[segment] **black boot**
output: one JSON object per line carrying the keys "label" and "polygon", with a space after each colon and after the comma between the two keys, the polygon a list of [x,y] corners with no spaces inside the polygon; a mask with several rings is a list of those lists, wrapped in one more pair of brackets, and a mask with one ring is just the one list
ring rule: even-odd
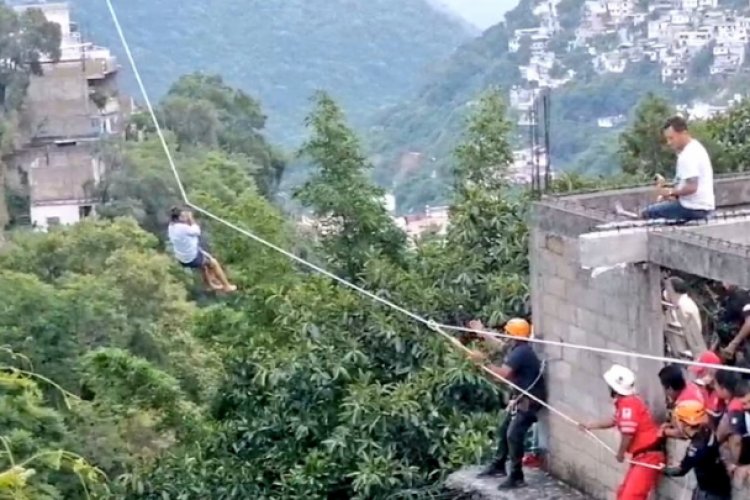
{"label": "black boot", "polygon": [[505,464],[506,463],[495,460],[486,467],[483,471],[479,473],[477,477],[481,478],[490,477],[506,477],[507,475]]}
{"label": "black boot", "polygon": [[510,476],[503,482],[498,486],[498,490],[508,490],[522,488],[526,486],[526,484],[523,477],[518,477]]}

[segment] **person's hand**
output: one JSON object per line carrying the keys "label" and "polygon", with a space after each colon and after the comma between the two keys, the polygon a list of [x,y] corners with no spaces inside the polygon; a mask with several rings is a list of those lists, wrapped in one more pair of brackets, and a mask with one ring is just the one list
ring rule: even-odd
{"label": "person's hand", "polygon": [[658,191],[658,196],[663,199],[670,199],[674,197],[674,192],[672,188],[658,188],[657,193]]}
{"label": "person's hand", "polygon": [[665,177],[660,174],[656,174],[654,178],[657,187],[661,188],[666,182],[666,181]]}
{"label": "person's hand", "polygon": [[665,467],[663,470],[663,474],[666,476],[676,476],[680,470],[679,467]]}
{"label": "person's hand", "polygon": [[727,360],[729,360],[733,359],[736,354],[737,349],[737,345],[733,341],[728,344],[728,345],[721,349],[721,353],[723,357]]}
{"label": "person's hand", "polygon": [[468,328],[472,330],[484,330],[484,326],[481,320],[479,320],[475,319],[468,322]]}

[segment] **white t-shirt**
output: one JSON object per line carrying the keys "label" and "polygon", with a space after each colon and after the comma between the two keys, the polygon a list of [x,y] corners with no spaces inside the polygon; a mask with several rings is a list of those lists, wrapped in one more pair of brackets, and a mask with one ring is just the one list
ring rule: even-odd
{"label": "white t-shirt", "polygon": [[685,208],[697,210],[715,210],[715,202],[712,164],[709,156],[703,145],[695,139],[691,139],[679,154],[677,159],[676,174],[676,185],[677,189],[684,187],[686,180],[692,178],[698,178],[698,187],[696,192],[690,195],[680,196],[679,201]]}
{"label": "white t-shirt", "polygon": [[187,264],[195,260],[198,255],[199,247],[199,237],[201,233],[200,227],[196,224],[191,225],[179,222],[170,224],[168,230],[168,236],[171,244],[173,253],[176,259],[182,263]]}
{"label": "white t-shirt", "polygon": [[698,307],[694,300],[688,294],[682,294],[679,299],[677,305],[681,312],[698,326],[698,331],[702,331],[702,322],[700,312]]}

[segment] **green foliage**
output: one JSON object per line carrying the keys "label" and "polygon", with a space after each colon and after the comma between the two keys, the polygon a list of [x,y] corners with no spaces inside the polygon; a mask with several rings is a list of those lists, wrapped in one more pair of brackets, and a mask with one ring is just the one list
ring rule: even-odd
{"label": "green foliage", "polygon": [[667,119],[675,114],[675,109],[667,100],[649,93],[638,105],[635,111],[632,124],[621,134],[619,154],[622,170],[628,174],[644,174],[653,178],[655,174],[667,175],[674,170],[674,154],[667,145],[663,133],[663,126]]}
{"label": "green foliage", "polygon": [[319,170],[294,194],[305,206],[311,208],[322,225],[321,241],[331,264],[343,271],[348,278],[355,278],[362,269],[365,263],[373,254],[386,256],[396,262],[400,261],[405,239],[403,234],[390,219],[383,204],[384,191],[376,187],[368,178],[367,171],[370,166],[360,151],[359,142],[352,131],[347,128],[343,114],[336,104],[326,94],[318,94],[315,109],[306,121],[313,134],[299,153],[310,160]]}
{"label": "green foliage", "polygon": [[266,142],[262,134],[266,119],[261,110],[259,103],[242,91],[227,86],[219,76],[210,76],[199,74],[192,74],[181,77],[169,90],[163,104],[164,125],[175,132],[180,145],[218,147],[232,155],[246,155],[252,162],[260,167],[255,175],[257,184],[261,192],[268,195],[274,191],[280,181],[286,163]]}
{"label": "green foliage", "polygon": [[[472,35],[460,21],[431,7],[423,0],[373,0],[357,3],[354,9],[350,0],[287,0],[280,2],[249,0],[243,2],[198,0],[188,4],[175,0],[164,1],[132,0],[117,10],[152,97],[163,95],[177,78],[200,69],[209,74],[220,74],[228,82],[258,96],[271,116],[268,126],[272,138],[294,148],[304,139],[303,119],[309,96],[319,89],[330,91],[358,124],[385,105],[394,104],[417,87],[425,67],[445,57]],[[99,0],[76,0],[74,16],[96,43],[109,47],[125,62],[106,5]],[[137,95],[137,89],[131,79],[125,89]]]}
{"label": "green foliage", "polygon": [[726,112],[716,116],[699,125],[701,139],[705,140],[706,145],[712,155],[715,171],[719,173],[732,172],[739,172],[747,170],[747,159],[750,152],[747,139],[748,135],[748,124],[750,124],[750,103],[743,101]]}

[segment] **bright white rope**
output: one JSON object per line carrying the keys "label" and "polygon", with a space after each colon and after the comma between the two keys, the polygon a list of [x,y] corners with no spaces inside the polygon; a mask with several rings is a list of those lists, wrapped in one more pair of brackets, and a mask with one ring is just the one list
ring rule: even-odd
{"label": "bright white rope", "polygon": [[[198,212],[268,247],[292,260],[328,277],[333,280],[362,294],[415,320],[424,324],[441,335],[466,354],[472,354],[471,350],[466,347],[444,330],[449,329],[476,332],[503,338],[511,336],[494,332],[483,332],[440,324],[410,311],[336,275],[312,263],[307,261],[237,225],[205,209],[190,202],[168,145],[165,138],[126,38],[111,0],[106,1],[114,24],[149,112],[184,202]],[[487,366],[479,366],[485,373],[509,386],[576,427],[580,425],[578,421],[558,410],[512,382],[496,373]],[[547,341],[540,339],[529,339],[530,341],[586,350],[597,350],[586,346]],[[667,358],[606,350],[611,353],[671,362],[679,362],[682,360],[674,360]],[[588,429],[586,433],[590,438],[615,455],[615,450]],[[661,470],[660,466],[629,460],[628,463]],[[711,368],[718,368],[712,365],[705,365]],[[702,367],[702,363],[693,363]]]}

